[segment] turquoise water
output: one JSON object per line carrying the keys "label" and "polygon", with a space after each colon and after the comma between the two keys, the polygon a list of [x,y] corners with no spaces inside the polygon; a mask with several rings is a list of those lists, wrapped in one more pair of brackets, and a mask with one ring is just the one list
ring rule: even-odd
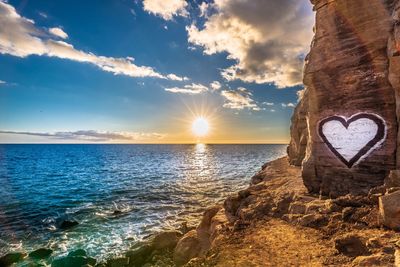
{"label": "turquoise water", "polygon": [[[200,217],[205,208],[216,203],[221,203],[226,196],[248,186],[250,177],[266,162],[284,156],[286,149],[286,145],[199,145],[0,145],[0,254],[17,249],[31,250],[40,246],[51,246],[60,255],[77,248],[84,248],[91,256],[100,257],[115,256],[127,249],[135,242],[156,231],[176,228],[184,221],[194,224]],[[79,221],[79,225],[68,230],[60,230],[59,226],[64,219]]]}

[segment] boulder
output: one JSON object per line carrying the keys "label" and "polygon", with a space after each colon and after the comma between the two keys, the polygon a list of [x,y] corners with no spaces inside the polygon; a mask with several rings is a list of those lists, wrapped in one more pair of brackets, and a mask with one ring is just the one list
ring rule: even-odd
{"label": "boulder", "polygon": [[384,195],[384,196],[379,197],[379,211],[381,222],[384,226],[391,228],[391,229],[400,230],[400,191],[396,191],[396,192]]}
{"label": "boulder", "polygon": [[348,256],[355,257],[360,256],[364,256],[369,254],[368,250],[366,246],[359,236],[358,236],[354,234],[348,234],[338,237],[334,240],[335,244],[335,248],[341,253]]}
{"label": "boulder", "polygon": [[148,262],[154,250],[154,248],[151,244],[147,243],[143,244],[140,244],[135,248],[129,251],[124,255],[129,258],[129,266],[142,266],[147,262]]}
{"label": "boulder", "polygon": [[35,250],[30,253],[29,252],[29,257],[36,259],[43,259],[49,257],[53,252],[53,250],[48,248],[40,248],[36,250]]}
{"label": "boulder", "polygon": [[174,251],[173,257],[174,261],[177,266],[181,266],[188,262],[189,260],[198,256],[199,256],[202,250],[202,246],[201,241],[197,234],[197,230],[193,230],[184,235],[186,236],[181,239],[180,239]]}
{"label": "boulder", "polygon": [[354,259],[352,263],[352,266],[363,266],[367,267],[382,266],[388,266],[390,259],[381,254],[374,254],[376,255],[366,256],[359,256]]}
{"label": "boulder", "polygon": [[391,170],[389,174],[385,179],[384,184],[386,188],[399,187],[400,187],[400,170]]}
{"label": "boulder", "polygon": [[24,259],[27,255],[25,252],[10,252],[0,257],[0,266],[9,266],[20,261]]}
{"label": "boulder", "polygon": [[176,245],[177,244],[179,239],[182,235],[182,233],[178,231],[166,231],[155,235],[152,241],[153,245],[154,248],[158,250],[169,249],[173,249]]}

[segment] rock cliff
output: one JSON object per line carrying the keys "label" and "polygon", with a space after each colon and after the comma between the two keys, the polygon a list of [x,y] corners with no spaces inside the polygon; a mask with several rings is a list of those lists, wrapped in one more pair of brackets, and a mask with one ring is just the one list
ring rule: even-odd
{"label": "rock cliff", "polygon": [[396,153],[400,141],[398,137],[398,122],[400,115],[399,91],[400,87],[400,1],[368,0],[312,0],[316,14],[315,36],[312,42],[310,52],[306,58],[304,73],[305,94],[295,111],[292,119],[291,140],[288,150],[290,162],[296,165],[302,165],[302,176],[305,185],[310,192],[335,197],[350,193],[355,195],[366,194],[371,188],[382,185],[389,171],[399,166],[400,160]]}

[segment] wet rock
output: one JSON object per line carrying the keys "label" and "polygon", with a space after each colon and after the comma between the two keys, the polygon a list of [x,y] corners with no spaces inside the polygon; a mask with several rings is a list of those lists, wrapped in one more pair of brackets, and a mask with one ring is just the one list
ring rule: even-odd
{"label": "wet rock", "polygon": [[345,255],[353,257],[367,255],[369,254],[368,250],[366,246],[359,236],[352,234],[346,234],[346,235],[338,237],[334,240],[335,242],[335,248],[341,253]]}
{"label": "wet rock", "polygon": [[10,252],[0,257],[0,266],[9,266],[20,261],[24,259],[27,255],[25,252]]}
{"label": "wet rock", "polygon": [[81,249],[79,249],[69,252],[68,256],[70,257],[75,256],[85,256],[83,257],[87,256],[87,254],[85,250]]}
{"label": "wet rock", "polygon": [[35,250],[30,253],[29,252],[29,257],[36,259],[43,259],[49,257],[53,252],[53,250],[48,248],[40,248],[36,250]]}
{"label": "wet rock", "polygon": [[173,249],[176,245],[177,244],[179,239],[182,235],[182,233],[178,231],[166,231],[155,235],[152,242],[154,248],[159,250],[168,249]]}
{"label": "wet rock", "polygon": [[97,261],[96,259],[90,257],[78,256],[66,256],[68,257],[64,257],[53,260],[51,264],[52,267],[74,267],[91,266],[95,266]]}
{"label": "wet rock", "polygon": [[396,192],[389,194],[387,194],[379,198],[379,211],[382,224],[392,229],[399,230],[400,228],[400,191],[396,191]]}
{"label": "wet rock", "polygon": [[128,266],[129,262],[129,258],[127,257],[121,257],[119,258],[114,258],[107,261],[107,267],[123,267]]}
{"label": "wet rock", "polygon": [[154,248],[151,244],[148,243],[144,244],[140,244],[135,248],[129,251],[124,255],[129,258],[129,265],[132,266],[141,266],[145,264],[150,258],[154,249]]}
{"label": "wet rock", "polygon": [[79,223],[77,221],[71,220],[64,220],[60,225],[60,229],[64,229],[65,230],[73,227],[78,225]]}

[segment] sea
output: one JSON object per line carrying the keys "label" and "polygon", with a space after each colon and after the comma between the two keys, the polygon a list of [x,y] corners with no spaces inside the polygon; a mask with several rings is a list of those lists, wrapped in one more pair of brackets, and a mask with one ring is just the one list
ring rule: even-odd
{"label": "sea", "polygon": [[[161,145],[61,144],[8,144],[0,146],[0,255],[10,251],[21,250],[29,251],[41,247],[52,247],[55,256],[60,256],[79,248],[85,249],[89,255],[101,259],[118,256],[137,242],[156,232],[179,228],[182,223],[186,222],[190,225],[196,225],[205,209],[215,204],[222,203],[227,196],[247,187],[251,178],[261,167],[264,163],[286,155],[286,145],[208,145],[204,144],[182,145]],[[65,230],[59,228],[64,220],[77,221],[78,225]]]}

